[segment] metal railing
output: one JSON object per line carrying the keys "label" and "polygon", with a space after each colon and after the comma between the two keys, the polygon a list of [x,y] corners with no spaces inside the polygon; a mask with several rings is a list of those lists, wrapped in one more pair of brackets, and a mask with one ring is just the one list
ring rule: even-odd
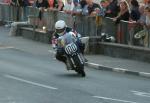
{"label": "metal railing", "polygon": [[[45,22],[44,26],[50,31],[54,31],[54,25],[56,21],[60,19],[66,21],[67,25],[71,27],[76,29],[81,35],[86,36],[100,36],[102,32],[105,33],[106,33],[115,37],[117,41],[117,43],[119,43],[131,45],[135,45],[134,37],[138,32],[140,35],[140,31],[145,30],[147,40],[144,40],[148,42],[146,46],[147,47],[149,47],[150,36],[150,28],[148,29],[144,29],[143,26],[140,25],[135,22],[121,21],[120,22],[118,25],[116,25],[112,18],[106,17],[107,18],[101,17],[97,17],[81,16],[83,15],[77,16],[73,16],[69,14],[63,13],[65,12],[60,12],[56,10],[45,10],[43,13],[43,18],[45,21]],[[35,28],[36,22],[35,18],[37,19],[39,14],[39,10],[38,8],[30,7],[23,8],[17,7],[12,6],[0,3],[0,20],[5,22],[22,21],[26,21],[28,20],[27,16],[34,16],[33,21],[34,28]]]}

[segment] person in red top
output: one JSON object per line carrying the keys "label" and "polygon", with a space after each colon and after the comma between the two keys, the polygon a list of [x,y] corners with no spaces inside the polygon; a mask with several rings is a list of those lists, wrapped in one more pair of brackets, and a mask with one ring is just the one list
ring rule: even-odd
{"label": "person in red top", "polygon": [[35,0],[29,0],[29,4],[32,6],[34,4]]}
{"label": "person in red top", "polygon": [[9,5],[10,3],[11,5],[11,0],[3,0],[3,3],[5,3]]}
{"label": "person in red top", "polygon": [[50,9],[53,9],[54,7],[54,0],[48,0],[49,5]]}

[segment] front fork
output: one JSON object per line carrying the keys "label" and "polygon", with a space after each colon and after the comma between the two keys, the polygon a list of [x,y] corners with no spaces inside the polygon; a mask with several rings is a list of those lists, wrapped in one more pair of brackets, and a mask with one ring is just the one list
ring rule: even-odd
{"label": "front fork", "polygon": [[[74,56],[77,56],[79,61],[80,61],[81,64],[84,65],[84,58],[82,53],[78,53]],[[68,58],[70,57],[66,58],[69,59],[74,69],[78,67],[78,65],[76,65],[75,60],[74,61],[73,57]]]}

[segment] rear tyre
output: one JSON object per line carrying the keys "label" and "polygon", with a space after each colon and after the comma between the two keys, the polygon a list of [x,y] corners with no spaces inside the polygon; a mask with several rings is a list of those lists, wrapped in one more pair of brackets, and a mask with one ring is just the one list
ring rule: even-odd
{"label": "rear tyre", "polygon": [[82,64],[78,56],[76,54],[73,58],[74,61],[76,66],[74,70],[80,75],[83,77],[87,76],[86,75],[84,69],[84,64]]}
{"label": "rear tyre", "polygon": [[75,71],[80,75],[82,76],[80,77],[85,77],[86,75],[85,70],[84,72],[84,68],[76,68]]}
{"label": "rear tyre", "polygon": [[80,71],[81,76],[84,77],[86,76],[86,74],[84,70],[84,69]]}

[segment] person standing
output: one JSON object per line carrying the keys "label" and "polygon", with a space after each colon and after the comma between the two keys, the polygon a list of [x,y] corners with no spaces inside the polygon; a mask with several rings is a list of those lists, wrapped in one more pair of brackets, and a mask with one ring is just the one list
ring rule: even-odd
{"label": "person standing", "polygon": [[118,0],[109,0],[109,4],[107,8],[105,16],[108,17],[112,17],[113,18],[117,16],[119,12]]}
{"label": "person standing", "polygon": [[79,4],[78,0],[73,0],[74,6],[72,13],[72,15],[80,15],[81,14],[82,10],[80,3]]}
{"label": "person standing", "polygon": [[11,0],[11,5],[15,7],[13,9],[13,13],[14,15],[16,12],[15,18],[16,16],[15,21],[20,21],[22,19],[20,18],[22,13],[23,0]]}
{"label": "person standing", "polygon": [[140,18],[139,5],[138,1],[136,0],[131,0],[131,12],[130,16],[131,20],[136,21],[138,21]]}
{"label": "person standing", "polygon": [[26,7],[30,6],[29,0],[22,0],[23,4],[22,2],[22,12],[23,10],[22,15],[22,21],[27,21],[28,17],[28,9],[27,11],[28,8]]}
{"label": "person standing", "polygon": [[58,1],[56,5],[56,9],[59,11],[63,11],[64,5],[63,1],[62,0],[58,0]]}
{"label": "person standing", "polygon": [[119,43],[123,43],[123,41],[125,41],[124,37],[123,36],[123,32],[121,31],[121,27],[117,24],[121,24],[120,23],[121,20],[128,21],[129,21],[130,15],[127,4],[125,1],[121,1],[120,4],[120,11],[118,16],[112,19],[114,20],[112,21],[116,22],[114,23],[118,25],[117,38],[117,42]]}
{"label": "person standing", "polygon": [[70,14],[71,14],[74,7],[73,0],[67,0],[67,2],[64,7],[63,10],[65,13]]}
{"label": "person standing", "polygon": [[85,5],[83,9],[83,13],[81,14],[86,15],[93,16],[97,16],[98,13],[100,9],[100,6],[97,4],[92,1],[94,0],[86,0],[87,5]]}
{"label": "person standing", "polygon": [[10,5],[11,4],[11,0],[3,0],[2,2],[7,4]]}
{"label": "person standing", "polygon": [[37,0],[35,4],[36,6],[39,10],[38,18],[37,22],[37,26],[42,27],[44,26],[46,22],[45,23],[43,12],[44,14],[44,9],[47,9],[49,6],[49,4],[47,0]]}
{"label": "person standing", "polygon": [[114,18],[113,17],[113,22],[114,20],[117,25],[120,21],[120,20],[129,21],[129,18],[130,16],[127,4],[125,1],[121,1],[120,4],[120,10],[119,15]]}
{"label": "person standing", "polygon": [[86,4],[87,6],[86,0],[82,0],[78,3],[80,3],[82,10],[85,6]]}
{"label": "person standing", "polygon": [[150,0],[146,0],[145,5],[145,6],[150,7]]}

